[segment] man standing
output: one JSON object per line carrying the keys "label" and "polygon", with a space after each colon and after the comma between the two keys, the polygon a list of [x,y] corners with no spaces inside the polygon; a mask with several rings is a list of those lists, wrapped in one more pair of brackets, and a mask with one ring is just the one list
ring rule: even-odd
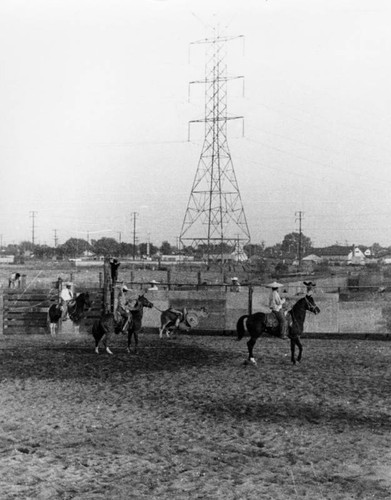
{"label": "man standing", "polygon": [[109,264],[110,262],[110,266],[112,283],[115,284],[118,279],[118,269],[120,265],[120,264],[116,258],[111,258]]}
{"label": "man standing", "polygon": [[284,303],[285,303],[285,299],[280,297],[279,292],[279,288],[283,285],[276,282],[274,282],[266,286],[271,289],[269,300],[269,306],[272,311],[275,315],[279,323],[280,338],[285,339],[287,338],[287,321],[284,312],[282,308]]}
{"label": "man standing", "polygon": [[230,290],[233,292],[240,292],[241,288],[240,283],[237,277],[233,277],[232,279],[231,277],[231,282],[232,282]]}

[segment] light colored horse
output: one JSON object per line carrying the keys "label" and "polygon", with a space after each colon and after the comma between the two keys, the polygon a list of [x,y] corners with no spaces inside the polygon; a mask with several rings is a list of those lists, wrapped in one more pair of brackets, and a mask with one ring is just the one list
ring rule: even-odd
{"label": "light colored horse", "polygon": [[[188,331],[192,328],[196,327],[199,322],[199,317],[208,317],[208,311],[204,306],[199,309],[192,309],[188,310],[184,309],[179,313],[174,310],[170,308],[162,312],[161,317],[161,324],[159,330],[159,337],[162,338],[164,334],[169,338],[172,333],[176,330]],[[179,318],[179,324],[178,321],[178,316]]]}

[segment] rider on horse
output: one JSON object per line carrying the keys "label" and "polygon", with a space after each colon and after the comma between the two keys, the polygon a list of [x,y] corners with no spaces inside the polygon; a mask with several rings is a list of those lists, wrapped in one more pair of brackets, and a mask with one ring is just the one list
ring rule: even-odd
{"label": "rider on horse", "polygon": [[287,321],[284,312],[282,308],[284,303],[285,303],[285,299],[280,297],[278,290],[282,285],[281,283],[274,282],[266,286],[271,289],[271,292],[269,300],[269,306],[271,310],[274,314],[278,321],[279,325],[280,336],[283,340],[287,338]]}
{"label": "rider on horse", "polygon": [[175,314],[176,314],[177,317],[174,325],[175,329],[178,329],[180,323],[185,322],[187,317],[187,310],[185,306],[182,310],[181,310],[173,308],[170,305],[169,310],[169,311]]}
{"label": "rider on horse", "polygon": [[134,301],[127,296],[128,288],[126,285],[123,285],[120,293],[118,299],[118,305],[116,311],[116,319],[115,317],[117,323],[121,324],[121,329],[122,333],[126,333],[130,323],[132,322],[132,312],[137,310],[132,303]]}
{"label": "rider on horse", "polygon": [[73,295],[72,288],[72,284],[71,282],[68,282],[64,283],[65,286],[61,291],[59,299],[60,300],[59,304],[62,312],[61,318],[62,316],[62,321],[66,320],[68,316],[68,308],[70,303],[74,300]]}

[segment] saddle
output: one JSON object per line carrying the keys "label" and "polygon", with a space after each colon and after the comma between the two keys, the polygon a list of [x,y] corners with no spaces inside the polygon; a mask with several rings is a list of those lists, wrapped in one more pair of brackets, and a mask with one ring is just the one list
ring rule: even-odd
{"label": "saddle", "polygon": [[265,324],[266,328],[271,330],[274,329],[278,328],[279,324],[279,322],[274,312],[270,312],[272,313],[266,313],[265,316]]}
{"label": "saddle", "polygon": [[[270,312],[272,313],[266,313],[265,325],[267,329],[272,329],[270,330],[277,329],[279,326],[279,322],[274,312]],[[292,318],[289,310],[285,315],[289,329],[292,325]]]}

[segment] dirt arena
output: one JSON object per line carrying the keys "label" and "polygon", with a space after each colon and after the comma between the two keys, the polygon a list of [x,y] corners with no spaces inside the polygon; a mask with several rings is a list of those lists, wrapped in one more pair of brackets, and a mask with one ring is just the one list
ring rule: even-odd
{"label": "dirt arena", "polygon": [[289,342],[266,337],[257,343],[255,353],[259,363],[256,368],[242,364],[246,354],[246,339],[238,343],[233,337],[181,336],[174,340],[159,339],[157,334],[141,334],[138,356],[125,354],[125,338],[117,335],[112,342],[113,356],[94,353],[92,338],[86,335],[52,339],[48,336],[1,338],[1,379],[0,490],[2,499],[213,499],[273,499],[390,499],[391,492],[391,344],[386,342],[346,340],[342,341],[305,339],[304,362],[294,367],[289,362]]}

